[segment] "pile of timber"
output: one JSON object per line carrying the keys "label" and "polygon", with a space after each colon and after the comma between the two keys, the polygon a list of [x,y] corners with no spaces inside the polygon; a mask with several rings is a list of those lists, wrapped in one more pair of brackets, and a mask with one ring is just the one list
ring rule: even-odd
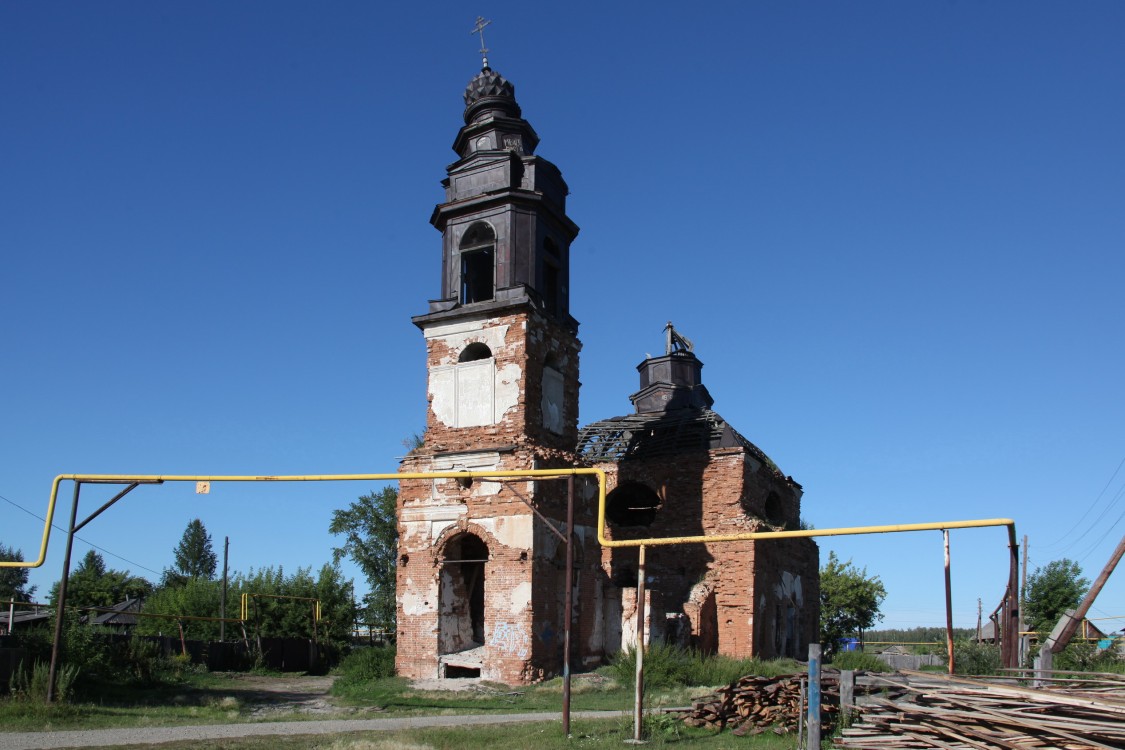
{"label": "pile of timber", "polygon": [[[808,678],[800,674],[788,674],[775,677],[745,676],[703,698],[693,701],[692,708],[677,711],[684,714],[683,722],[690,726],[719,730],[730,729],[737,735],[753,735],[768,730],[781,734],[797,731],[801,719],[802,705],[802,681]],[[833,670],[824,670],[821,682],[821,724],[829,727],[839,711],[839,673]],[[863,692],[863,688],[857,685],[856,692]]]}
{"label": "pile of timber", "polygon": [[860,715],[833,740],[837,747],[903,749],[918,748],[1031,750],[1037,748],[1062,748],[1066,750],[1084,750],[1090,748],[1125,748],[1125,676],[1107,675],[1095,685],[1088,680],[1048,680],[1044,687],[1031,687],[982,678],[957,678],[909,671],[900,675],[878,677],[873,682],[883,684],[899,693],[899,697],[870,696],[856,708]]}

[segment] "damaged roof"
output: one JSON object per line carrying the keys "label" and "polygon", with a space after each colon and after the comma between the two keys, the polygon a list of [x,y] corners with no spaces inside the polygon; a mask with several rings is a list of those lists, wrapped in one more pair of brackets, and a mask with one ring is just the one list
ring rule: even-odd
{"label": "damaged roof", "polygon": [[637,458],[649,458],[677,454],[694,450],[711,450],[725,448],[741,448],[779,475],[780,471],[767,455],[732,427],[718,413],[706,408],[686,408],[669,411],[636,413],[591,423],[580,430],[577,453],[591,461],[620,461]]}

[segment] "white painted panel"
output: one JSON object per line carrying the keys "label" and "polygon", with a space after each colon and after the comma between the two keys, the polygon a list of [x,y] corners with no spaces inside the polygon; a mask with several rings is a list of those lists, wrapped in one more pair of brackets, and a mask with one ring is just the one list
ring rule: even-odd
{"label": "white painted panel", "polygon": [[429,390],[431,398],[431,407],[436,418],[444,425],[448,427],[456,427],[456,402],[455,369],[451,366],[434,367],[430,372],[429,385]]}
{"label": "white painted panel", "polygon": [[456,394],[457,406],[456,427],[466,427],[487,425],[495,423],[494,408],[494,361],[489,359],[476,362],[464,363],[456,366]]}

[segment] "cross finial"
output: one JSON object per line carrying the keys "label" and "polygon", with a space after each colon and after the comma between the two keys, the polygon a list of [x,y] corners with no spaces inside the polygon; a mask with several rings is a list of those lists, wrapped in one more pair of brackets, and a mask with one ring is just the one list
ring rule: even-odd
{"label": "cross finial", "polygon": [[492,22],[491,20],[485,20],[482,16],[478,16],[475,27],[470,32],[470,34],[480,34],[481,46],[480,52],[482,56],[482,70],[488,70],[489,66],[487,57],[488,49],[486,48],[483,34],[484,28]]}

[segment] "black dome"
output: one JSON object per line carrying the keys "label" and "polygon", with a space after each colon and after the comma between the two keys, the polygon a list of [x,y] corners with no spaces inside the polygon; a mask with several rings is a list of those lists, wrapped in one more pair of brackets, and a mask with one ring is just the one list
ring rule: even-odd
{"label": "black dome", "polygon": [[490,109],[497,109],[516,117],[520,116],[520,110],[516,102],[514,85],[489,67],[485,67],[469,82],[463,95],[466,106],[465,121],[469,123],[478,112]]}

